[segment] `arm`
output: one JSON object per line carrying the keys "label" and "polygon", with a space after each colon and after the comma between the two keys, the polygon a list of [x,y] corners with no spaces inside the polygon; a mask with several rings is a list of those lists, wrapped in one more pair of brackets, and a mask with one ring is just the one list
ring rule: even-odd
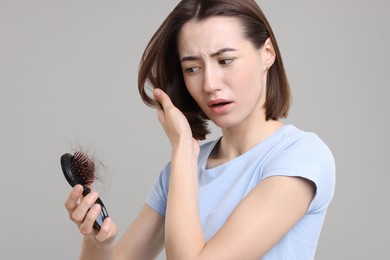
{"label": "arm", "polygon": [[164,218],[147,204],[145,204],[142,209],[139,215],[126,231],[116,247],[114,255],[116,260],[125,259],[144,260],[156,258],[163,248],[164,244]]}
{"label": "arm", "polygon": [[168,259],[258,259],[271,249],[299,220],[306,212],[314,195],[315,187],[311,182],[301,178],[276,176],[265,179],[249,194],[243,200],[232,213],[224,225],[214,237],[206,243],[202,231],[199,216],[197,186],[197,161],[199,150],[196,143],[192,138],[189,126],[185,126],[185,117],[172,104],[166,94],[156,90],[154,94],[157,101],[159,101],[162,107],[158,109],[158,117],[171,142],[172,148],[172,156],[166,220],[166,251]]}
{"label": "arm", "polygon": [[250,192],[232,213],[224,225],[216,235],[205,245],[203,249],[196,258],[201,259],[206,259],[210,257],[214,259],[258,259],[268,252],[299,220],[306,212],[314,195],[314,186],[310,181],[297,177],[276,176],[267,178],[257,185],[257,187]]}
{"label": "arm", "polygon": [[124,234],[118,245],[116,245],[115,240],[118,230],[117,226],[110,217],[105,219],[99,231],[93,229],[93,224],[100,211],[100,205],[95,205],[89,210],[98,196],[96,192],[92,192],[83,198],[82,193],[83,188],[77,184],[73,189],[65,203],[65,206],[68,211],[70,219],[78,226],[80,233],[84,235],[80,257],[80,259],[92,259],[96,260],[103,259],[153,259],[161,251],[163,243],[164,223],[164,218],[148,206],[145,205],[133,223]]}
{"label": "arm", "polygon": [[166,235],[168,259],[258,259],[270,250],[299,220],[305,214],[314,195],[314,186],[310,181],[297,177],[288,177],[280,176],[270,177],[264,180],[250,193],[244,199],[232,213],[222,228],[207,244],[204,240],[199,219],[197,194],[193,186],[195,182],[193,171],[185,159],[185,150],[178,150],[173,157],[172,165],[177,167],[172,167],[167,210]]}

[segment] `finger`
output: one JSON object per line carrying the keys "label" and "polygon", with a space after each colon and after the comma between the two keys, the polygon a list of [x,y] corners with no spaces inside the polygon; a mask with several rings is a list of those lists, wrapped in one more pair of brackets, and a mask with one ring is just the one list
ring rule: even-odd
{"label": "finger", "polygon": [[65,204],[64,205],[68,212],[69,216],[71,216],[73,212],[78,205],[78,202],[82,195],[83,188],[81,185],[78,185],[74,186],[65,202]]}
{"label": "finger", "polygon": [[153,93],[156,101],[159,102],[160,106],[158,107],[157,108],[157,116],[159,121],[162,125],[164,128],[165,124],[165,120],[168,113],[169,114],[176,108],[173,104],[170,98],[165,92],[160,89],[156,88]]}
{"label": "finger", "polygon": [[71,216],[72,220],[77,223],[80,224],[84,221],[85,218],[87,213],[90,208],[95,202],[97,200],[98,196],[97,192],[93,191],[92,190],[89,194],[84,197],[78,206],[73,212]]}
{"label": "finger", "polygon": [[160,103],[162,107],[163,110],[167,110],[165,109],[173,105],[170,98],[169,97],[165,92],[160,89],[157,88],[153,90],[154,99]]}
{"label": "finger", "polygon": [[100,229],[100,230],[96,236],[96,239],[101,242],[111,239],[115,238],[116,235],[118,230],[116,225],[113,223],[111,218],[109,217],[107,217],[104,221]]}
{"label": "finger", "polygon": [[94,204],[89,210],[84,220],[84,221],[80,226],[80,230],[81,234],[85,235],[89,235],[95,233],[93,226],[96,219],[100,213],[101,209],[101,206],[98,204]]}
{"label": "finger", "polygon": [[154,97],[154,98],[158,103],[159,105],[157,107],[157,117],[159,121],[162,125],[164,125],[165,117],[164,109],[162,103],[162,101],[163,103],[162,98],[163,100],[162,95],[166,94],[160,89],[154,89],[153,93]]}
{"label": "finger", "polygon": [[162,126],[164,126],[165,122],[165,114],[163,109],[160,105],[157,109],[157,117]]}

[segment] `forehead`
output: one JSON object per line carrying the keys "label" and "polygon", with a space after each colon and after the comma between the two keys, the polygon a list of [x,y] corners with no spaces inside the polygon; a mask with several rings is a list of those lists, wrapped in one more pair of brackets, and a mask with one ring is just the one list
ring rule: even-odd
{"label": "forehead", "polygon": [[239,19],[234,17],[217,16],[213,16],[200,21],[197,21],[193,19],[185,23],[181,29],[178,36],[178,51],[180,56],[198,54],[202,52],[211,53],[221,48],[232,47],[239,44],[243,41],[247,41],[243,36],[243,32],[241,23]]}

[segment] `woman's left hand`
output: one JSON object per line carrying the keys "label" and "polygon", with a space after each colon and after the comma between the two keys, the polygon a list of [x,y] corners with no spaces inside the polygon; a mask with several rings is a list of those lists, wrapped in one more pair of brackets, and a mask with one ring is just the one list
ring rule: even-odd
{"label": "woman's left hand", "polygon": [[159,121],[167,135],[174,150],[181,145],[191,145],[197,155],[199,152],[199,145],[198,141],[193,138],[191,128],[189,124],[187,119],[181,111],[173,105],[172,101],[166,93],[160,89],[156,88],[153,92],[154,98],[160,105],[157,109],[157,113]]}

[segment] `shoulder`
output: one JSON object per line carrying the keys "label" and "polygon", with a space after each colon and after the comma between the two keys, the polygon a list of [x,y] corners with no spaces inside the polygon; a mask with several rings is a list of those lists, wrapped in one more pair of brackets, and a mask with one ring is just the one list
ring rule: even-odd
{"label": "shoulder", "polygon": [[288,126],[283,133],[275,146],[276,148],[265,163],[261,178],[262,179],[272,176],[286,176],[301,177],[312,181],[316,187],[316,196],[317,206],[328,204],[332,198],[334,193],[335,179],[335,161],[332,152],[323,140],[316,133],[302,131],[293,126]]}
{"label": "shoulder", "polygon": [[331,151],[324,141],[316,134],[312,132],[307,132],[299,129],[292,125],[288,125],[284,127],[284,128],[277,142],[275,151],[272,159],[277,159],[278,157],[282,157],[286,159],[304,159],[303,162],[320,161],[332,164],[334,163],[334,159],[333,155]]}

